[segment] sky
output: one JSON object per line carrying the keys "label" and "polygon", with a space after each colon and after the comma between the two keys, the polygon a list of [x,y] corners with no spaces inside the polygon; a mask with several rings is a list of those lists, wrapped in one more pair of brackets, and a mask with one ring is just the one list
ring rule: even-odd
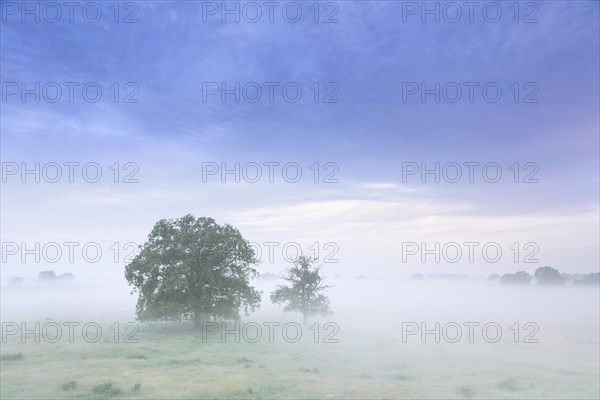
{"label": "sky", "polygon": [[[478,2],[472,13],[459,1],[460,17],[447,3],[385,1],[279,2],[272,11],[265,2],[140,1],[119,3],[118,16],[113,2],[77,3],[70,22],[68,8],[56,9],[42,3],[1,2],[0,46],[2,191],[1,195],[2,277],[35,276],[41,269],[72,273],[84,280],[124,281],[123,269],[131,243],[142,244],[156,221],[191,214],[234,225],[262,254],[261,272],[280,272],[298,243],[304,252],[316,252],[329,275],[403,277],[418,273],[461,273],[478,276],[551,266],[568,273],[599,271],[599,72],[599,2],[590,1]],[[439,242],[440,261],[410,252],[413,243],[431,250]],[[92,242],[103,251],[98,261],[79,250]],[[78,242],[71,261],[65,243]],[[471,263],[465,243],[477,243]],[[456,247],[447,243],[458,243],[463,257],[453,263]],[[439,183],[433,173],[421,175],[423,169],[433,170],[439,165]],[[22,175],[23,169],[34,170],[39,164],[39,183],[34,173]],[[239,10],[239,22],[222,10]],[[490,255],[498,246],[503,253],[499,260]],[[480,249],[491,243],[487,259]],[[423,3],[440,14],[428,14]]]}

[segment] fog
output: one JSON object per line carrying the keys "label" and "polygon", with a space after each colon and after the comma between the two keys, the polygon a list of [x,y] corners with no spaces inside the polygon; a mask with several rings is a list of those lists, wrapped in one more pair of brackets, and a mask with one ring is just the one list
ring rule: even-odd
{"label": "fog", "polygon": [[[308,325],[302,325],[302,314],[284,311],[270,301],[269,296],[284,280],[268,275],[252,282],[262,293],[261,308],[247,316],[243,315],[239,326],[206,321],[200,331],[189,322],[139,322],[135,313],[137,293],[131,294],[125,280],[81,283],[75,280],[64,282],[29,281],[20,286],[10,285],[1,287],[3,355],[16,355],[30,361],[2,361],[16,369],[19,363],[50,359],[49,369],[61,358],[59,370],[45,373],[51,385],[88,385],[86,375],[97,368],[77,369],[77,357],[93,360],[99,369],[107,353],[119,358],[147,358],[155,361],[143,363],[143,375],[173,364],[159,386],[141,375],[137,377],[145,395],[162,394],[163,398],[178,398],[191,389],[167,388],[177,374],[195,372],[208,356],[226,365],[231,356],[244,361],[252,379],[243,384],[257,391],[252,363],[257,362],[277,377],[281,368],[293,368],[299,376],[294,378],[298,398],[318,396],[324,390],[345,398],[521,398],[541,393],[556,393],[565,398],[594,398],[598,393],[597,377],[600,372],[600,289],[596,286],[564,286],[558,287],[501,285],[495,280],[468,278],[447,280],[431,277],[420,280],[363,276],[327,278],[331,315],[310,317]],[[117,385],[115,391],[126,391],[127,383],[106,370],[91,380],[94,392],[101,382]],[[302,374],[309,373],[328,376],[321,389],[306,387]],[[82,327],[95,324],[102,332],[102,340],[98,343],[88,328],[84,337]],[[200,389],[195,396],[212,398],[218,386]],[[301,332],[301,341],[290,335],[289,324],[294,324]],[[257,326],[261,339],[258,343],[248,337]],[[54,329],[62,326],[62,339],[56,343]],[[140,368],[127,359],[123,371]],[[69,324],[78,324],[72,333],[67,334]],[[119,341],[113,336],[115,327],[120,332]],[[214,379],[231,379],[217,374]],[[436,385],[422,386],[433,380]]]}
{"label": "fog", "polygon": [[0,399],[254,399],[600,399],[600,153],[600,34],[600,2],[591,0],[516,1],[398,1],[390,0],[238,1],[130,0],[126,1],[0,1]]}
{"label": "fog", "polygon": [[[401,338],[402,323],[415,322],[433,329],[435,324],[475,322],[483,324],[496,322],[506,329],[516,322],[522,324],[533,322],[539,326],[539,341],[586,341],[597,345],[600,332],[600,290],[596,287],[542,287],[538,286],[516,287],[506,286],[484,280],[448,281],[438,280],[422,281],[394,278],[337,278],[327,279],[334,287],[327,290],[333,314],[318,319],[338,323],[341,334],[348,332],[365,334],[365,338],[382,336]],[[123,282],[75,283],[38,283],[22,286],[6,286],[1,289],[2,321],[78,320],[87,321],[103,321],[116,318],[120,321],[136,321],[135,310],[137,295]],[[261,308],[248,316],[242,315],[242,322],[273,320],[298,321],[299,314],[285,313],[268,299],[276,285],[286,283],[280,279],[258,279],[253,282],[256,288],[263,292]]]}

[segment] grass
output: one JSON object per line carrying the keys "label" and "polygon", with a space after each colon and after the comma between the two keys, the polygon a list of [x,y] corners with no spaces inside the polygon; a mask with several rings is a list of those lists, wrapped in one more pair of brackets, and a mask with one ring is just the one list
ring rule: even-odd
{"label": "grass", "polygon": [[118,397],[123,394],[123,390],[117,387],[112,383],[104,383],[93,387],[92,392],[102,398],[107,398]]}
{"label": "grass", "polygon": [[599,397],[597,343],[553,343],[526,346],[512,343],[485,344],[405,344],[397,338],[365,336],[357,333],[339,334],[340,342],[335,344],[315,343],[309,334],[297,343],[276,340],[272,343],[265,339],[255,343],[221,343],[217,337],[204,342],[200,333],[186,328],[167,325],[146,325],[141,327],[138,343],[116,343],[112,341],[61,343],[21,343],[15,340],[2,344],[2,366],[0,370],[1,398],[24,399],[253,399],[373,399],[377,398],[406,399],[595,399]]}

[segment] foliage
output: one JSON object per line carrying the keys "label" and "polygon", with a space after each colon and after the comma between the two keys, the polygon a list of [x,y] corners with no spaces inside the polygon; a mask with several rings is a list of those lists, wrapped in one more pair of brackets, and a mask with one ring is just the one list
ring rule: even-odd
{"label": "foliage", "polygon": [[115,397],[120,396],[123,394],[123,390],[117,387],[112,383],[106,383],[96,386],[92,389],[93,393],[94,393],[103,397]]}
{"label": "foliage", "polygon": [[61,389],[64,391],[74,390],[77,386],[77,382],[73,380],[71,380],[61,385]]}
{"label": "foliage", "polygon": [[541,267],[537,269],[534,273],[534,277],[536,278],[539,285],[564,285],[565,281],[558,270],[548,266],[544,266],[546,267]]}
{"label": "foliage", "polygon": [[293,263],[293,266],[284,272],[281,277],[292,285],[288,286],[278,285],[277,289],[271,294],[271,301],[276,304],[286,304],[283,308],[285,312],[295,311],[303,313],[303,320],[306,325],[308,316],[317,315],[326,315],[331,313],[329,309],[329,300],[322,292],[331,287],[323,284],[324,277],[320,275],[320,268],[311,266],[316,260],[304,255],[300,255]]}
{"label": "foliage", "polygon": [[225,319],[240,320],[239,312],[242,308],[246,315],[260,306],[261,293],[250,286],[249,280],[258,276],[257,271],[250,266],[257,263],[254,251],[237,229],[227,224],[222,226],[216,223],[214,219],[202,217],[197,219],[190,214],[178,219],[158,221],[149,235],[147,241],[133,260],[125,269],[125,275],[128,282],[139,294],[136,313],[140,320],[169,320],[173,321],[192,320],[198,326],[204,319]]}
{"label": "foliage", "polygon": [[56,275],[54,271],[50,270],[48,271],[41,271],[38,275],[38,279],[41,280],[51,280],[56,278]]}
{"label": "foliage", "polygon": [[530,285],[532,278],[526,271],[520,271],[514,274],[506,274],[502,276],[500,280],[500,284],[504,284],[513,285],[515,284],[520,285]]}
{"label": "foliage", "polygon": [[13,361],[22,360],[24,357],[25,356],[21,353],[10,353],[6,354],[2,354],[0,357],[0,360],[3,361]]}

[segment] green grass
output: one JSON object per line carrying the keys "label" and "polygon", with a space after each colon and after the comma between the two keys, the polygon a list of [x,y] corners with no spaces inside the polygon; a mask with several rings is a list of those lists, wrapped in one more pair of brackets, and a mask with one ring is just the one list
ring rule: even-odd
{"label": "green grass", "polygon": [[0,372],[1,394],[4,399],[204,399],[339,399],[343,398],[368,399],[384,398],[395,399],[597,399],[600,395],[598,385],[598,343],[496,344],[442,344],[402,343],[399,339],[363,336],[359,334],[339,333],[340,343],[314,343],[312,336],[306,335],[297,343],[287,343],[279,337],[271,344],[265,338],[257,343],[235,343],[232,339],[223,344],[215,337],[204,343],[201,334],[192,330],[185,324],[142,326],[138,335],[140,343],[114,343],[111,339],[89,344],[84,341],[50,343],[21,343],[16,339],[2,345],[2,362]]}

